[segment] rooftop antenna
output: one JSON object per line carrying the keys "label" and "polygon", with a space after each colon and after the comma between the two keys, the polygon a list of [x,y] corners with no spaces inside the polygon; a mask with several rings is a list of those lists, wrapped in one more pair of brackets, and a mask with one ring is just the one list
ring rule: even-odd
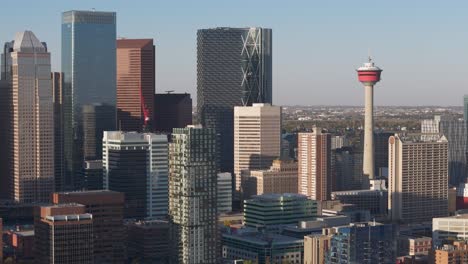
{"label": "rooftop antenna", "polygon": [[368,62],[370,63],[372,61],[371,56],[371,51],[369,47],[368,50]]}
{"label": "rooftop antenna", "polygon": [[170,94],[174,92],[174,90],[169,90],[165,91],[167,94]]}

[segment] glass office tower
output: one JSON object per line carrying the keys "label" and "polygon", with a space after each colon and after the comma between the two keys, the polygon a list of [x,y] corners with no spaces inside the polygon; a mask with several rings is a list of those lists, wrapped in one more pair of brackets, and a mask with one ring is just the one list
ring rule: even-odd
{"label": "glass office tower", "polygon": [[[64,95],[66,99],[64,103],[64,149],[66,181],[66,188],[73,188],[73,183],[77,180],[72,177],[79,174],[83,161],[82,145],[83,139],[82,119],[81,114],[83,105],[99,103],[115,106],[116,102],[116,12],[80,11],[69,11],[62,14],[62,69],[64,76]],[[104,130],[115,130],[115,124],[113,126]]]}
{"label": "glass office tower", "polygon": [[272,103],[272,29],[258,28],[214,28],[197,30],[197,109],[199,121],[204,127],[215,129],[221,136],[221,171],[233,172],[233,132],[234,126],[233,116],[234,106],[250,106],[254,103]]}

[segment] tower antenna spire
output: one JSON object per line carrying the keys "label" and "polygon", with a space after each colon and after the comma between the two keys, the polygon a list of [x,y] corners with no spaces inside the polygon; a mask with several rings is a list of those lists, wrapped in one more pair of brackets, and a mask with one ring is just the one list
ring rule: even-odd
{"label": "tower antenna spire", "polygon": [[370,63],[372,60],[371,55],[371,51],[369,47],[368,50],[368,62]]}

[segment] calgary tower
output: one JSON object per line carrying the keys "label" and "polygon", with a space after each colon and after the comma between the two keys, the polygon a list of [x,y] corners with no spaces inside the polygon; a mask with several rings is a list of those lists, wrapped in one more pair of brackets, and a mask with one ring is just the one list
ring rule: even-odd
{"label": "calgary tower", "polygon": [[365,113],[364,136],[364,146],[363,169],[363,174],[370,179],[374,179],[375,175],[374,170],[374,136],[373,132],[374,128],[373,117],[373,92],[374,86],[378,81],[379,83],[382,70],[379,67],[375,66],[370,57],[367,63],[357,69],[359,81],[364,85],[365,93]]}

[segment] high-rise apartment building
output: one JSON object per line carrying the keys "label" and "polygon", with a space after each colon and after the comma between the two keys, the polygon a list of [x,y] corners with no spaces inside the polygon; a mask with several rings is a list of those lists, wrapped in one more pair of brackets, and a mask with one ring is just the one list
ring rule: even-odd
{"label": "high-rise apartment building", "polygon": [[197,111],[200,124],[207,128],[213,128],[221,135],[220,142],[221,170],[227,172],[233,172],[233,137],[234,125],[233,116],[234,106],[249,106],[255,103],[267,103],[272,104],[272,33],[271,29],[254,27],[252,28],[222,28],[202,29],[197,31]]}
{"label": "high-rise apartment building", "polygon": [[154,109],[155,79],[155,47],[153,44],[153,39],[117,39],[117,119],[118,129],[124,131],[137,131],[141,132],[150,128],[150,123],[153,116]]}
{"label": "high-rise apartment building", "polygon": [[435,217],[439,217],[448,215],[448,143],[446,138],[442,136],[435,140],[425,141],[421,140],[421,135],[403,134],[396,134],[389,138],[389,178],[388,191],[389,195],[388,202],[389,217],[394,221],[407,223],[429,221]]}
{"label": "high-rise apartment building", "polygon": [[161,135],[149,133],[145,133],[114,131],[105,131],[103,139],[103,152],[104,188],[110,190],[124,193],[126,206],[125,209],[125,217],[129,217],[140,218],[149,217],[166,218],[168,210],[168,140],[166,135]]}
{"label": "high-rise apartment building", "polygon": [[392,263],[395,261],[396,247],[394,231],[393,225],[389,224],[384,224],[373,222],[367,223],[351,223],[350,225],[346,226],[333,227],[330,249],[330,253],[328,254],[326,263],[360,263],[364,264],[385,263]]}
{"label": "high-rise apartment building", "polygon": [[280,194],[285,193],[297,193],[298,189],[298,164],[292,160],[286,160],[276,159],[268,170],[253,170],[249,172],[249,178],[246,179],[244,186],[244,194],[247,199],[252,195],[258,195],[272,193]]}
{"label": "high-rise apartment building", "polygon": [[91,214],[93,219],[92,223],[93,227],[93,246],[94,263],[125,263],[125,245],[124,247],[125,232],[123,222],[124,198],[124,194],[111,191],[100,191],[59,192],[52,195],[52,202],[57,205],[60,204],[77,203],[85,206],[86,213]]}
{"label": "high-rise apartment building", "polygon": [[242,192],[243,184],[243,180],[240,173],[244,170],[251,170],[266,169],[270,167],[274,159],[281,157],[281,107],[273,106],[266,104],[255,103],[251,106],[238,106],[234,107],[234,172],[236,180],[236,191]]}
{"label": "high-rise apartment building", "polygon": [[93,258],[94,238],[93,240],[93,216],[85,211],[85,206],[78,204],[58,204],[60,205],[42,206],[38,210],[34,226],[35,240],[35,257],[34,262],[40,264],[47,264],[51,263],[62,264],[90,264],[94,263]]}
{"label": "high-rise apartment building", "polygon": [[9,122],[11,143],[7,152],[11,159],[9,166],[9,175],[14,179],[11,186],[14,200],[23,203],[44,202],[48,200],[50,193],[54,191],[54,177],[55,173],[54,162],[54,110],[52,98],[53,96],[51,80],[50,54],[45,43],[41,43],[31,31],[24,31],[16,34],[12,49],[9,53],[11,64],[11,93]]}
{"label": "high-rise apartment building", "polygon": [[154,94],[154,116],[153,125],[154,131],[169,134],[173,132],[173,128],[183,128],[187,126],[192,124],[192,100],[189,93],[184,93],[177,94],[169,92],[164,94]]}
{"label": "high-rise apartment building", "polygon": [[301,133],[298,134],[298,193],[305,195],[315,200],[329,200],[333,184],[331,166],[331,145],[330,134],[322,132],[320,128],[314,128],[313,132]]}
{"label": "high-rise apartment building", "polygon": [[217,209],[219,214],[232,212],[232,195],[232,174],[228,172],[224,172],[222,173],[218,173],[217,176],[218,181],[217,182],[217,205],[218,209]]}
{"label": "high-rise apartment building", "polygon": [[217,217],[217,174],[219,170],[218,159],[217,135],[214,130],[200,127],[189,126],[185,128],[174,128],[172,135],[172,140],[170,144],[169,211],[171,230],[171,237],[174,261],[183,264],[218,264],[218,252]]}
{"label": "high-rise apartment building", "polygon": [[434,264],[449,264],[468,263],[468,246],[465,241],[454,241],[450,244],[446,244],[437,248],[430,252],[429,263]]}
{"label": "high-rise apartment building", "polygon": [[[62,14],[62,44],[61,67],[64,75],[63,79],[64,107],[64,144],[65,174],[67,189],[72,189],[75,181],[73,177],[81,177],[81,172],[83,160],[83,128],[82,105],[105,104],[113,106],[115,114],[116,98],[116,12],[82,11],[71,10]],[[115,122],[112,126],[103,130],[115,130]]]}

